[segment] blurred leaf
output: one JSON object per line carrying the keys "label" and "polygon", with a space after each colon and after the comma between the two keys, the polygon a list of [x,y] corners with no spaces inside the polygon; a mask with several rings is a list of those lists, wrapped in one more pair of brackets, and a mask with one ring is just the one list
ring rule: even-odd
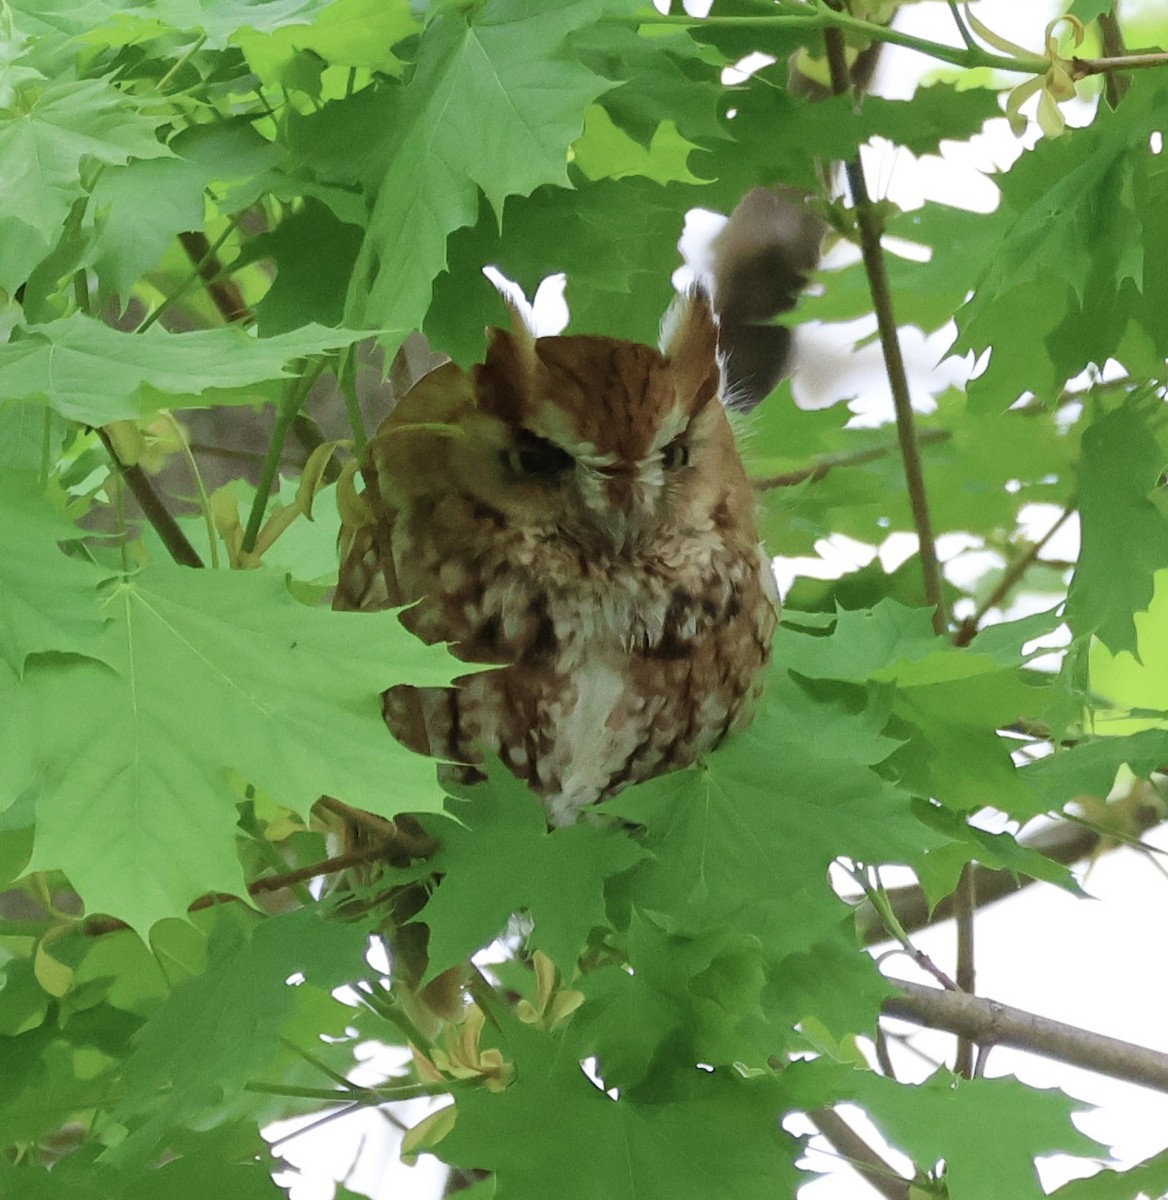
{"label": "blurred leaf", "polygon": [[0,347],[0,369],[4,374],[5,395],[11,400],[47,404],[69,419],[95,425],[138,417],[161,405],[147,401],[143,389],[147,386],[166,396],[173,406],[198,407],[197,397],[208,390],[243,387],[292,375],[286,366],[291,359],[349,345],[368,335],[362,332],[307,325],[277,336],[257,339],[234,326],[172,335],[155,325],[142,334],[124,333],[77,313],[57,321],[28,327],[19,338]]}
{"label": "blurred leaf", "polygon": [[1135,614],[1146,611],[1153,598],[1155,572],[1168,566],[1168,514],[1154,501],[1168,455],[1155,443],[1144,410],[1130,403],[1095,422],[1083,435],[1083,455],[1080,467],[1080,501],[1082,548],[1067,600],[1067,622],[1080,639],[1094,633],[1112,652],[1127,650],[1137,652]]}

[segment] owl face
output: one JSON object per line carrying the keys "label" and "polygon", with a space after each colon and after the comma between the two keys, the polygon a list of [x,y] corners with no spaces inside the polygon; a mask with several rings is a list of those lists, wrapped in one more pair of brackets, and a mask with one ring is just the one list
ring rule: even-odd
{"label": "owl face", "polygon": [[403,458],[387,473],[399,479],[404,471],[419,489],[447,490],[454,483],[486,513],[498,513],[501,525],[522,523],[529,533],[574,548],[591,560],[626,557],[649,548],[662,530],[708,528],[730,482],[741,476],[731,432],[717,397],[720,383],[715,326],[704,296],[682,297],[680,310],[666,327],[662,350],[607,337],[577,336],[535,339],[526,329],[492,331],[489,353],[468,379],[456,436],[401,439]]}

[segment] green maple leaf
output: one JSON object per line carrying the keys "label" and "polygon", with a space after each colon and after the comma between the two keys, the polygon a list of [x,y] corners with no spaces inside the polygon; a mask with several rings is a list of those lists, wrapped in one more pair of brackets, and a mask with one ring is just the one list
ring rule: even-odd
{"label": "green maple leaf", "polygon": [[[317,908],[309,907],[259,921],[237,909],[219,915],[211,936],[211,959],[205,972],[179,985],[141,1028],[123,1073],[118,1111],[122,1118],[147,1114],[147,1119],[110,1157],[113,1162],[132,1163],[150,1154],[166,1129],[222,1104],[275,1058],[279,1037],[307,997],[326,992],[362,974],[367,934],[363,927],[331,920]],[[339,1017],[345,1009],[332,1000]]]}
{"label": "green maple leaf", "polygon": [[311,24],[287,24],[263,34],[244,29],[234,40],[240,45],[253,69],[266,82],[278,81],[297,53],[307,51],[331,64],[352,67],[364,67],[382,74],[399,75],[404,65],[391,48],[419,31],[420,25],[411,12],[408,0],[334,0],[315,14]]}
{"label": "green maple leaf", "polygon": [[362,238],[360,227],[340,221],[323,203],[308,197],[299,212],[287,215],[276,228],[249,241],[236,264],[272,258],[278,267],[276,279],[255,309],[258,326],[265,336],[291,331],[313,322],[325,325],[337,325],[342,318],[346,290]]}
{"label": "green maple leaf", "polygon": [[1168,729],[1145,729],[1125,737],[1103,737],[1066,749],[1055,748],[1054,753],[1029,765],[1024,772],[1049,809],[1059,809],[1078,796],[1087,795],[1105,799],[1111,790],[1121,767],[1128,766],[1138,778],[1148,778],[1159,770],[1168,759]]}
{"label": "green maple leaf", "polygon": [[1144,1197],[1168,1195],[1168,1150],[1124,1171],[1103,1170],[1090,1177],[1071,1181],[1049,1195],[1055,1200],[1139,1200]]}
{"label": "green maple leaf", "polygon": [[[19,338],[0,347],[0,367],[4,380],[4,395],[11,401],[46,403],[67,418],[94,425],[138,417],[163,405],[199,407],[198,395],[212,389],[242,388],[292,375],[284,366],[292,359],[352,344],[368,334],[309,325],[271,338],[256,338],[233,326],[171,335],[155,325],[142,334],[123,333],[77,312],[66,318],[22,330]],[[256,397],[247,393],[231,396],[235,403],[252,403]],[[163,394],[165,400],[148,394],[147,389]]]}
{"label": "green maple leaf", "polygon": [[132,158],[153,158],[171,155],[154,133],[166,118],[146,115],[136,108],[132,99],[105,81],[92,79],[43,83],[27,81],[0,111],[0,158],[5,164],[3,192],[0,196],[0,286],[11,293],[55,243],[73,202],[82,195],[81,173],[83,161],[122,165]]}
{"label": "green maple leaf", "polygon": [[330,0],[217,0],[212,4],[194,0],[154,0],[144,16],[135,10],[118,12],[114,27],[97,30],[94,37],[108,36],[112,44],[178,32],[201,36],[209,49],[225,50],[235,39],[233,35],[244,30],[268,33],[289,26],[310,26],[330,5]]}
{"label": "green maple leaf", "polygon": [[38,801],[38,834],[31,869],[61,868],[92,910],[115,914],[143,933],[162,917],[182,915],[193,898],[210,890],[242,895],[243,879],[234,848],[237,795],[229,780],[232,771],[302,814],[324,793],[388,816],[409,808],[437,808],[439,794],[430,761],[403,749],[384,729],[378,692],[396,682],[441,685],[467,669],[440,647],[427,647],[406,633],[392,612],[367,615],[306,608],[291,598],[281,580],[263,572],[230,573],[155,567],[115,583],[104,600],[108,624],[95,652],[106,662],[38,663],[25,679],[47,732],[40,756],[48,765],[44,793]]}
{"label": "green maple leaf", "polygon": [[706,1200],[772,1200],[775,1195],[792,1194],[799,1178],[792,1164],[799,1146],[779,1129],[777,1092],[772,1078],[744,1079],[731,1072],[708,1073],[691,1068],[677,1078],[657,1103],[612,1098],[595,1086],[557,1039],[512,1028],[509,1022],[503,1052],[517,1066],[514,1082],[498,1095],[478,1088],[459,1094],[455,1127],[435,1149],[450,1164],[496,1171],[498,1200],[547,1200],[550,1179],[559,1200],[672,1200],[679,1196],[701,1195]]}
{"label": "green maple leaf", "polygon": [[421,38],[415,74],[404,89],[386,155],[388,161],[349,293],[349,318],[396,332],[419,326],[429,304],[432,282],[446,264],[445,242],[451,232],[476,221],[480,188],[498,214],[509,194],[526,194],[547,182],[567,186],[567,150],[582,130],[584,111],[610,84],[579,65],[562,48],[567,34],[599,18],[603,0],[489,0],[471,10],[461,6],[440,9]]}
{"label": "green maple leaf", "polygon": [[1166,457],[1153,436],[1142,404],[1131,402],[1095,422],[1083,435],[1080,474],[1081,551],[1067,600],[1067,621],[1079,638],[1094,633],[1110,650],[1138,652],[1134,614],[1147,610],[1154,594],[1154,572],[1168,565],[1168,517],[1154,501]]}
{"label": "green maple leaf", "polygon": [[219,214],[235,213],[255,202],[266,191],[284,183],[274,170],[281,156],[280,148],[262,138],[248,121],[227,120],[185,129],[168,142],[174,158],[132,161],[124,166],[106,168],[94,184],[82,226],[95,238],[92,262],[102,296],[116,292],[124,307],[143,273],[158,264],[174,238],[182,232],[203,229],[206,218],[206,192],[211,191]]}
{"label": "green maple leaf", "polygon": [[460,823],[428,823],[442,844],[430,863],[444,878],[419,917],[430,927],[428,975],[432,977],[478,950],[500,933],[511,915],[525,910],[533,920],[532,943],[547,953],[569,979],[591,931],[607,924],[604,881],[634,865],[644,854],[623,831],[610,825],[581,824],[549,831],[544,808],[527,787],[499,768],[492,773],[492,782],[472,790],[466,801],[451,801],[447,807]]}
{"label": "green maple leaf", "polygon": [[[825,930],[839,924],[839,902],[826,883],[827,866],[840,855],[868,863],[915,862],[923,851],[946,840],[916,820],[909,796],[878,776],[867,764],[885,757],[896,744],[873,736],[863,718],[851,717],[833,705],[814,703],[776,674],[761,711],[749,731],[732,739],[698,767],[664,776],[624,791],[602,807],[646,827],[644,845],[655,856],[633,872],[631,887],[641,906],[669,914],[684,929],[696,931],[727,923],[758,936],[768,953],[781,954],[807,948],[816,921]],[[797,922],[790,919],[794,902],[806,906]]]}
{"label": "green maple leaf", "polygon": [[570,331],[604,334],[655,344],[664,312],[675,293],[666,268],[681,261],[676,249],[687,211],[695,205],[694,188],[673,184],[663,188],[643,178],[591,181],[581,178],[577,190],[543,187],[528,197],[511,196],[505,204],[502,227],[484,205],[476,226],[456,232],[450,239],[448,271],[436,281],[434,303],[424,325],[430,339],[462,363],[482,359],[484,325],[505,324],[508,318],[494,286],[483,275],[483,266],[493,264],[532,295],[544,277],[559,272],[567,273],[566,296],[570,310]]}
{"label": "green maple leaf", "polygon": [[56,543],[80,537],[81,531],[40,496],[36,476],[13,473],[0,476],[0,510],[5,515],[0,524],[0,654],[17,673],[22,673],[27,656],[33,652],[52,651],[92,655],[105,622],[96,605],[96,588],[110,574],[85,559],[70,558],[60,551]]}
{"label": "green maple leaf", "polygon": [[946,1161],[945,1179],[950,1200],[1040,1200],[1044,1195],[1034,1164],[1035,1156],[1060,1152],[1096,1155],[1099,1145],[1076,1130],[1069,1117],[1080,1106],[1061,1092],[1030,1088],[1011,1078],[959,1080],[943,1069],[919,1086],[905,1086],[868,1072],[855,1076],[854,1095],[885,1134],[912,1156],[919,1165],[930,1169],[940,1160]]}
{"label": "green maple leaf", "polygon": [[963,221],[971,233],[949,245],[936,241],[933,270],[967,272],[970,257],[984,265],[970,301],[956,312],[960,333],[954,347],[958,352],[993,349],[988,367],[968,385],[971,403],[981,407],[1005,408],[1028,388],[1047,398],[1091,362],[1101,365],[1111,356],[1155,370],[1163,357],[1153,349],[1165,333],[1164,300],[1168,278],[1160,258],[1163,222],[1158,219],[1168,195],[1168,180],[1148,141],[1160,126],[1165,94],[1163,79],[1137,80],[1118,110],[1104,109],[1089,127],[1067,131],[1067,137],[1043,140],[996,179],[1002,200],[993,216],[969,214]]}
{"label": "green maple leaf", "polygon": [[686,30],[671,33],[657,26],[645,32],[611,20],[580,28],[571,38],[571,47],[585,65],[599,75],[619,81],[620,85],[605,95],[603,104],[615,122],[644,145],[648,145],[662,120],[672,120],[686,138],[721,139],[727,137],[717,112],[723,93],[717,64],[703,57],[703,51]]}

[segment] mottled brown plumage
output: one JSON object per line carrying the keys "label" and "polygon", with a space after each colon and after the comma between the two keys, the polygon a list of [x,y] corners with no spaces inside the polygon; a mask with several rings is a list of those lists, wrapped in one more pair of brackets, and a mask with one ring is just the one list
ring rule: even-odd
{"label": "mottled brown plumage", "polygon": [[452,689],[394,688],[384,696],[386,723],[409,746],[454,762],[474,763],[487,749],[540,794],[553,824],[564,824],[618,787],[691,762],[751,716],[776,619],[770,572],[758,549],[751,492],[721,403],[716,328],[704,295],[682,297],[667,318],[662,350],[613,338],[581,336],[534,338],[523,328],[492,331],[485,362],[466,373],[451,363],[422,378],[382,425],[363,459],[362,516],[345,524],[337,608],[370,609],[413,603],[401,618],[421,639],[446,642],[465,661],[505,665],[467,677]]}

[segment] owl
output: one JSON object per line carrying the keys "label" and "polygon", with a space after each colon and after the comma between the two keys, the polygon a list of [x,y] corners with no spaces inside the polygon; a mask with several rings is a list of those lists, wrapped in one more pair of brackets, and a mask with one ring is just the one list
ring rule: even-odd
{"label": "owl", "polygon": [[484,362],[466,371],[451,362],[420,379],[383,423],[361,459],[364,490],[342,532],[342,567],[334,606],[355,611],[406,605],[400,620],[427,643],[445,642],[459,659],[498,668],[469,674],[449,688],[392,687],[382,699],[390,731],[411,748],[464,767],[493,754],[542,798],[551,825],[564,825],[621,787],[691,763],[749,720],[768,660],[776,616],[773,576],[758,544],[751,492],[722,403],[716,322],[704,293],[679,296],[663,323],[661,349],[603,336],[534,337],[517,317],[510,331],[491,329]]}

